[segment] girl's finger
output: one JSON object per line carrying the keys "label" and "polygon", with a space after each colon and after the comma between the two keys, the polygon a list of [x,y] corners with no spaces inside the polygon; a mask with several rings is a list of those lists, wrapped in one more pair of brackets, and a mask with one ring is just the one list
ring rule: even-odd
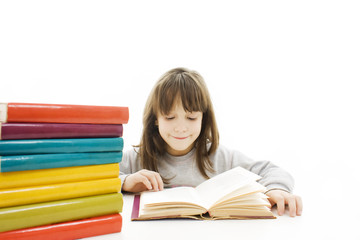
{"label": "girl's finger", "polygon": [[141,177],[140,182],[141,182],[145,185],[148,190],[152,190],[153,188],[151,183],[147,177],[142,174],[141,173],[140,179]]}
{"label": "girl's finger", "polygon": [[301,197],[297,196],[296,197],[297,211],[298,212],[296,212],[299,217],[302,213],[303,206]]}
{"label": "girl's finger", "polygon": [[289,213],[291,217],[295,217],[296,215],[297,206],[295,197],[293,196],[289,196],[291,197],[288,197],[287,201],[289,209]]}
{"label": "girl's finger", "polygon": [[164,189],[164,187],[162,179],[159,173],[155,173],[157,174],[155,176],[158,183],[159,189],[160,191]]}
{"label": "girl's finger", "polygon": [[276,201],[278,214],[281,216],[284,214],[285,210],[285,202],[283,197],[279,198]]}
{"label": "girl's finger", "polygon": [[146,177],[152,186],[151,190],[152,189],[156,191],[160,190],[159,189],[159,186],[158,181],[155,175],[156,175],[156,173],[151,171],[145,171],[141,173],[142,175]]}

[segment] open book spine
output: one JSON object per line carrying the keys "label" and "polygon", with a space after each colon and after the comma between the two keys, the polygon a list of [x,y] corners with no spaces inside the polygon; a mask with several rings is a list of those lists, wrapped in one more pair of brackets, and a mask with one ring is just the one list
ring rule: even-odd
{"label": "open book spine", "polygon": [[83,139],[45,139],[23,140],[4,140],[0,141],[0,156],[9,155],[41,154],[58,153],[71,153],[94,152],[119,152],[123,150],[124,143],[122,138],[85,138]]}
{"label": "open book spine", "polygon": [[80,123],[103,124],[124,124],[128,122],[129,118],[129,111],[128,107],[112,106],[101,106],[79,105],[53,104],[23,103],[0,103],[0,122],[33,122],[56,123]]}
{"label": "open book spine", "polygon": [[73,239],[77,239],[107,234],[121,232],[122,226],[122,216],[119,214],[112,214],[103,216],[79,220],[55,224],[23,229],[4,232],[0,233],[0,239],[5,240],[24,240],[53,239],[55,235],[57,240]]}
{"label": "open book spine", "polygon": [[9,172],[22,171],[44,169],[58,168],[78,166],[95,165],[118,163],[122,160],[122,152],[106,152],[102,153],[98,153],[75,153],[53,154],[45,154],[23,155],[0,156],[0,172]]}
{"label": "open book spine", "polygon": [[138,195],[134,195],[134,198],[132,211],[131,216],[131,220],[137,220],[139,219],[140,203],[140,195],[136,194]]}
{"label": "open book spine", "polygon": [[113,193],[109,194],[101,195],[79,198],[41,203],[4,208],[0,208],[0,232],[15,230],[25,228],[34,227],[48,224],[52,224],[100,216],[112,214],[116,214],[122,211],[123,203],[122,193]]}
{"label": "open book spine", "polygon": [[94,179],[113,178],[118,177],[119,173],[119,163],[114,163],[112,164],[93,165],[87,166],[70,167],[36,170],[13,172],[6,172],[4,173],[0,172],[0,189],[24,187],[43,185],[81,181],[96,180]]}
{"label": "open book spine", "polygon": [[111,193],[115,193],[120,192],[121,186],[121,180],[118,178],[110,178],[108,179],[103,179],[88,181],[67,183],[48,185],[34,186],[22,188],[0,189],[0,208],[17,206],[22,205],[45,202],[75,198],[89,196],[99,195]]}
{"label": "open book spine", "polygon": [[61,123],[0,123],[0,140],[28,139],[32,139],[67,138],[97,138],[122,137],[123,133],[123,124],[83,124]]}

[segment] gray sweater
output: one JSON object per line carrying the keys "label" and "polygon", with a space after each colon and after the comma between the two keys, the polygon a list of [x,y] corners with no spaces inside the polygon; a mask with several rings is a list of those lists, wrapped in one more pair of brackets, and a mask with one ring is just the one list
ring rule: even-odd
{"label": "gray sweater", "polygon": [[[255,161],[249,158],[238,151],[228,149],[220,145],[214,154],[210,156],[215,172],[207,175],[211,177],[231,169],[238,166],[242,167],[262,177],[258,182],[266,187],[268,191],[272,189],[279,189],[291,192],[293,189],[294,181],[291,175],[282,169],[268,161]],[[174,156],[167,154],[160,157],[158,167],[160,175],[168,179],[170,179],[169,184],[165,184],[165,187],[179,186],[196,186],[206,180],[202,175],[197,167],[195,159],[195,148],[187,154],[182,156]],[[140,164],[140,160],[135,148],[124,153],[122,161],[120,164],[120,177],[123,183],[128,175],[136,172],[142,169]]]}

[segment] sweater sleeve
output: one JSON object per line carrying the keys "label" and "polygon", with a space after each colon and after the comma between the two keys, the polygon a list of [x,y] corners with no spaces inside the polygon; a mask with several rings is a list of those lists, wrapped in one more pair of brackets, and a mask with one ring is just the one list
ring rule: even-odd
{"label": "sweater sleeve", "polygon": [[286,171],[269,161],[256,161],[248,157],[237,151],[230,151],[231,168],[238,166],[240,166],[252,172],[261,176],[262,177],[258,182],[263,185],[267,188],[267,191],[277,189],[283,190],[288,192],[292,192],[294,185],[294,180],[292,176]]}
{"label": "sweater sleeve", "polygon": [[140,166],[140,162],[138,159],[138,155],[136,151],[136,149],[132,149],[123,153],[123,157],[122,160],[119,165],[120,165],[120,172],[119,177],[121,180],[121,188],[127,176],[140,170],[141,170]]}
{"label": "sweater sleeve", "polygon": [[269,161],[253,161],[255,162],[251,165],[249,170],[263,177],[259,180],[259,184],[260,183],[266,187],[268,191],[276,189],[285,190],[283,191],[292,192],[293,190],[294,184],[294,180],[292,176],[287,172]]}

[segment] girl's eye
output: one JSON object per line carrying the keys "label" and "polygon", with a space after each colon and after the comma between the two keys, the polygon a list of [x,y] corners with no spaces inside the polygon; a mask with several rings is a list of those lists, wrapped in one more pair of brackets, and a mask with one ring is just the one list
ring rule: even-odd
{"label": "girl's eye", "polygon": [[166,116],[167,121],[168,120],[171,120],[175,118],[172,116]]}
{"label": "girl's eye", "polygon": [[188,117],[188,119],[193,121],[196,120],[196,117]]}

